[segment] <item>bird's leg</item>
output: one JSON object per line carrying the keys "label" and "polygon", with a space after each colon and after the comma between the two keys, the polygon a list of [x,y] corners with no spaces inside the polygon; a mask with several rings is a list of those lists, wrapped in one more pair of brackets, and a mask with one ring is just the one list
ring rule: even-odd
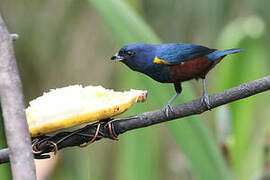
{"label": "bird's leg", "polygon": [[206,87],[206,81],[205,76],[203,79],[202,77],[203,85],[203,91],[202,104],[203,102],[206,106],[209,111],[211,108],[211,106],[209,102],[209,98],[207,94]]}
{"label": "bird's leg", "polygon": [[179,94],[180,93],[176,93],[169,101],[168,103],[164,108],[165,112],[167,117],[169,117],[169,112],[173,113],[171,112],[173,112],[172,109],[172,105],[171,105],[174,100],[176,99]]}
{"label": "bird's leg", "polygon": [[165,113],[168,119],[169,117],[169,113],[173,113],[172,107],[171,105],[173,102],[181,92],[182,90],[182,88],[180,83],[178,84],[174,83],[174,85],[176,93],[169,101],[168,103],[164,108]]}

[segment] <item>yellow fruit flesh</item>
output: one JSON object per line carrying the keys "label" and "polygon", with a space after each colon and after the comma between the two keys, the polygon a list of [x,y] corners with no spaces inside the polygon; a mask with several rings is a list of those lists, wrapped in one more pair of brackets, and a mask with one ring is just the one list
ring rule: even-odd
{"label": "yellow fruit flesh", "polygon": [[88,86],[84,88],[78,85],[77,85],[67,87],[50,91],[49,93],[44,93],[44,95],[30,102],[30,106],[26,110],[26,114],[31,136],[33,137],[41,135],[77,125],[96,121],[112,117],[120,114],[127,110],[136,102],[143,102],[146,98],[147,92],[139,90],[132,90],[125,92],[116,92],[112,90],[107,90],[100,86]]}

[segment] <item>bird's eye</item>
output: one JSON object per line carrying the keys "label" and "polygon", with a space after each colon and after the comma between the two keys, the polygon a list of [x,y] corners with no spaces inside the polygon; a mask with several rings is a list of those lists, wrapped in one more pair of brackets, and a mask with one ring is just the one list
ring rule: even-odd
{"label": "bird's eye", "polygon": [[119,55],[121,55],[125,53],[123,52],[125,51],[121,50],[119,51]]}
{"label": "bird's eye", "polygon": [[126,54],[130,56],[134,55],[135,54],[131,51],[127,51]]}

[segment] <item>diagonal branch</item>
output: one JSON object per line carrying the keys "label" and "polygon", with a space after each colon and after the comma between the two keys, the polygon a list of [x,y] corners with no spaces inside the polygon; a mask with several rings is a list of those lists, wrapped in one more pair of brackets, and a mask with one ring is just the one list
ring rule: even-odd
{"label": "diagonal branch", "polygon": [[[174,114],[171,114],[171,117],[167,118],[163,110],[158,110],[147,112],[133,116],[125,118],[119,119],[115,119],[111,121],[103,121],[100,126],[96,123],[92,125],[88,125],[81,129],[77,130],[73,132],[61,132],[53,136],[46,136],[38,137],[35,141],[35,145],[36,151],[40,151],[35,158],[47,158],[50,156],[43,156],[44,153],[55,151],[57,144],[57,150],[67,147],[73,146],[77,146],[86,142],[93,140],[99,140],[105,138],[116,139],[113,137],[122,134],[128,131],[149,126],[160,123],[189,116],[191,115],[200,114],[208,110],[201,101],[201,99],[197,99],[192,101],[173,107]],[[265,91],[270,90],[270,76],[269,76],[253,81],[242,84],[238,86],[221,92],[213,95],[209,97],[211,106],[214,108],[228,103],[254,95]],[[2,153],[0,150],[0,163],[4,162],[5,154],[3,154],[8,152],[6,151]],[[96,133],[98,128],[98,135]]]}
{"label": "diagonal branch", "polygon": [[[132,118],[130,118],[125,121],[117,121],[113,124],[117,125],[117,130],[119,134],[121,134],[129,130],[133,130],[133,129],[145,127],[159,123],[172,120],[181,118],[192,115],[204,113],[207,109],[200,99],[197,99],[174,107],[173,108],[174,114],[169,118],[167,118],[162,110],[158,110],[144,113],[137,115]],[[246,98],[265,91],[270,90],[270,76],[266,76],[266,77],[253,81],[245,83],[233,88],[214,94],[209,97],[210,103],[213,108],[241,99]]]}

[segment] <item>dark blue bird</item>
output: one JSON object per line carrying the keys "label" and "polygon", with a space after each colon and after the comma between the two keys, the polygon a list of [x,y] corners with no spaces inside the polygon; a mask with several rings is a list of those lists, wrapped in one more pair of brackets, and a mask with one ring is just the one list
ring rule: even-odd
{"label": "dark blue bird", "polygon": [[203,46],[197,45],[180,43],[176,43],[153,45],[141,43],[136,43],[125,46],[119,50],[119,52],[112,56],[111,60],[119,60],[133,70],[143,73],[149,76],[155,80],[162,83],[173,83],[176,93],[174,97],[170,99],[169,103],[165,107],[167,117],[169,115],[169,111],[172,111],[171,106],[172,103],[175,99],[182,91],[181,83],[188,80],[202,78],[203,80],[203,95],[202,100],[205,105],[209,110],[211,108],[206,90],[205,78],[207,73],[218,63],[227,55],[243,51],[242,49],[231,49],[222,51],[218,51],[215,49],[211,49]]}

